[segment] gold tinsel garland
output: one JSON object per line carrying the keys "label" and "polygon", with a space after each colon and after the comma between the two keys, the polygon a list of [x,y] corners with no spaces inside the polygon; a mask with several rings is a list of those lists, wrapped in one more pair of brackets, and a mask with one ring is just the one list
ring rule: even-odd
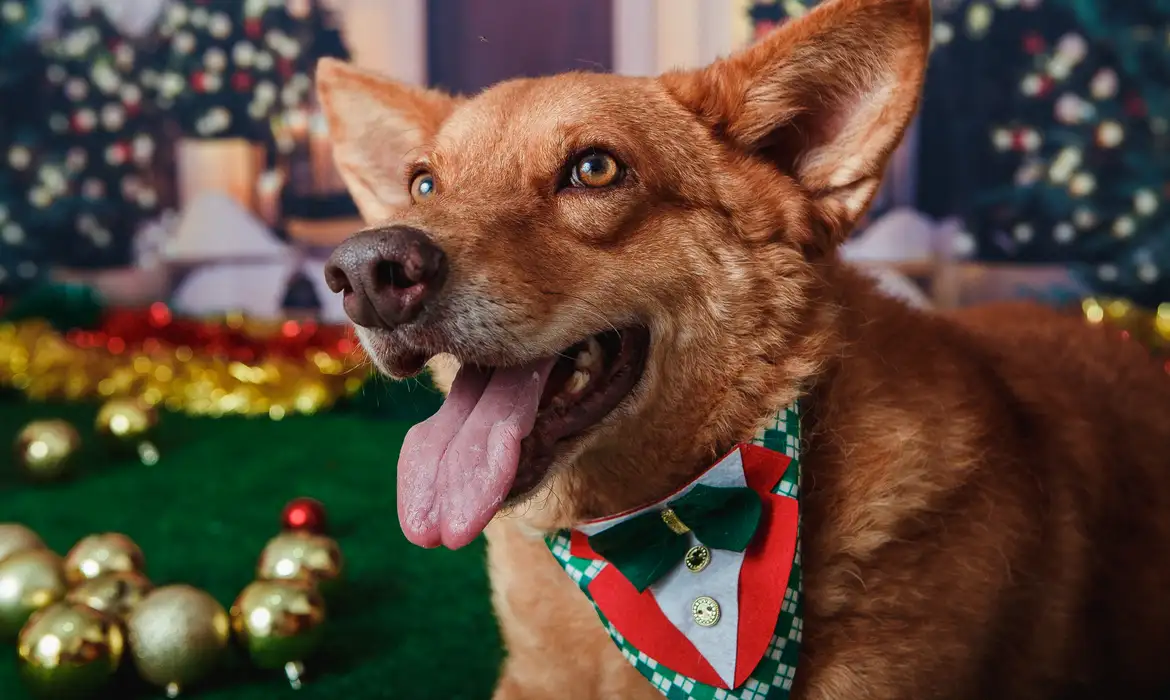
{"label": "gold tinsel garland", "polygon": [[[187,346],[153,345],[149,348],[117,353],[102,347],[82,347],[72,343],[42,319],[0,324],[0,386],[11,386],[32,400],[77,400],[137,397],[150,405],[194,415],[267,415],[276,420],[290,414],[313,414],[358,391],[369,376],[368,364],[359,351],[342,358],[320,349],[308,349],[303,360],[276,355],[254,362],[231,360],[201,353]],[[1084,317],[1091,324],[1108,324],[1161,357],[1170,356],[1170,302],[1150,311],[1122,299],[1086,298],[1080,307]]]}
{"label": "gold tinsel garland", "polygon": [[0,325],[0,385],[12,386],[31,400],[76,400],[136,397],[152,405],[193,415],[267,415],[276,420],[290,414],[309,414],[332,406],[338,399],[354,393],[363,385],[368,373],[360,353],[342,359],[322,350],[307,350],[304,361],[276,356],[251,363],[204,355],[186,346],[173,347],[164,345],[145,350],[116,353],[104,348],[82,348],[70,342],[45,321],[32,320]]}

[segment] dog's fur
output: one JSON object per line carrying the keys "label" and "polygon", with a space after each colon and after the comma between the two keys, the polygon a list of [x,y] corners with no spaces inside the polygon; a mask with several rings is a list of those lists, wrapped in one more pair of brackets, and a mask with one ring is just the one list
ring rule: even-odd
{"label": "dog's fur", "polygon": [[[702,70],[644,79],[580,73],[502,83],[469,100],[402,85],[331,60],[319,67],[319,90],[334,133],[336,159],[367,221],[407,223],[427,231],[452,261],[447,287],[420,333],[440,355],[431,363],[440,381],[449,381],[457,359],[495,365],[551,354],[611,325],[649,325],[654,343],[641,385],[590,436],[565,450],[541,492],[495,520],[487,531],[495,603],[509,654],[496,695],[499,700],[538,698],[656,698],[659,694],[620,657],[584,597],[548,554],[540,533],[658,499],[706,468],[732,444],[747,439],[774,410],[801,396],[805,408],[804,507],[805,638],[794,697],[815,700],[1106,697],[1145,697],[1167,681],[1170,633],[1170,381],[1139,347],[1045,309],[1010,305],[945,315],[915,311],[885,296],[837,260],[834,249],[869,204],[887,160],[918,105],[931,26],[928,0],[833,0],[737,55]],[[556,193],[555,181],[567,158],[584,147],[603,147],[629,166],[627,179],[609,191]],[[427,161],[438,185],[438,195],[411,207],[403,166]],[[358,329],[365,346],[379,367],[394,349],[388,333]]]}

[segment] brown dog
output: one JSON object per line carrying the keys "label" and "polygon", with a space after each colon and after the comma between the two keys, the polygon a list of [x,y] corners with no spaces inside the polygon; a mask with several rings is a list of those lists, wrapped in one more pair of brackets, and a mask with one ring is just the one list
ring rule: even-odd
{"label": "brown dog", "polygon": [[467,100],[388,81],[335,61],[323,61],[317,74],[340,168],[371,228],[341,245],[327,271],[377,368],[394,377],[413,376],[429,362],[450,396],[439,416],[411,432],[400,460],[399,514],[406,537],[423,546],[463,546],[487,528],[494,598],[509,653],[496,698],[652,698],[660,695],[618,652],[587,600],[549,554],[543,534],[660,500],[705,471],[735,444],[747,441],[775,411],[799,398],[802,406],[804,633],[793,698],[834,699],[1151,697],[1170,677],[1170,381],[1140,348],[1041,308],[1001,305],[945,316],[914,311],[880,293],[838,261],[833,250],[866,208],[919,99],[931,33],[928,0],[835,0],[789,23],[758,44],[706,69],[643,80],[588,73],[509,81]]}

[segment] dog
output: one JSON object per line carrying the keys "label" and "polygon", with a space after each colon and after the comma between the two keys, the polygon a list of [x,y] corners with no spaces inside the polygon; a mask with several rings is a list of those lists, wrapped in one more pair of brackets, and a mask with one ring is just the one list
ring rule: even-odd
{"label": "dog", "polygon": [[[1024,303],[930,313],[878,293],[872,281],[839,261],[836,250],[868,205],[920,99],[932,30],[928,0],[831,0],[708,68],[645,79],[584,72],[503,82],[468,98],[403,84],[335,60],[322,60],[316,75],[337,165],[368,226],[338,246],[325,272],[375,367],[392,378],[412,377],[427,368],[449,395],[438,415],[410,431],[399,458],[398,512],[405,537],[420,547],[462,547],[486,531],[493,598],[507,652],[495,699],[541,698],[790,697],[808,700],[1151,698],[1170,685],[1170,380],[1141,347],[1059,312]],[[740,479],[729,499],[752,504],[753,539],[764,528],[779,555],[762,556],[756,544],[687,550],[686,568],[736,560],[744,572],[763,561],[788,578],[719,583],[732,596],[695,598],[693,630],[658,593],[689,575],[679,564],[656,583],[635,584],[634,567],[600,555],[603,530],[668,503],[646,532],[700,538],[679,495],[714,471]],[[795,411],[799,438],[774,451],[752,442],[784,410]],[[733,609],[750,635],[788,614],[787,634],[736,646]],[[611,575],[605,591],[586,589],[564,569],[593,562]],[[770,489],[778,473],[799,464],[796,499]],[[775,676],[741,678],[759,660]],[[789,582],[800,606],[776,602]],[[752,485],[750,474],[770,474],[763,490]],[[722,634],[720,647],[699,639]]]}

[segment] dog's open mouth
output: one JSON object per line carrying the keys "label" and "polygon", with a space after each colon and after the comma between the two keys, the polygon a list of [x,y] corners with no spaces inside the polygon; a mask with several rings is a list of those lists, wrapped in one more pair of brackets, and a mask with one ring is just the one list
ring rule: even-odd
{"label": "dog's open mouth", "polygon": [[542,483],[561,446],[587,433],[623,401],[640,379],[649,351],[649,331],[642,326],[593,335],[556,355],[523,365],[493,368],[465,364],[461,368],[441,409],[436,415],[411,429],[404,442],[398,468],[398,512],[407,539],[421,546],[461,547],[474,539],[503,505],[530,493]]}

